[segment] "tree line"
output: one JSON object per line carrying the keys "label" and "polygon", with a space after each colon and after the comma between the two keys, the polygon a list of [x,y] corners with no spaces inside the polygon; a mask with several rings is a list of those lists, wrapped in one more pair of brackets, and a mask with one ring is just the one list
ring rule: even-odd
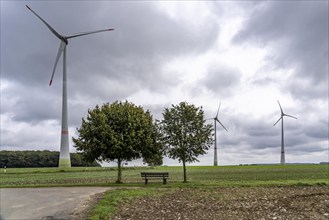
{"label": "tree line", "polygon": [[[53,151],[43,150],[45,151],[0,151],[0,167],[5,168],[3,167],[12,168],[21,168],[44,167],[58,167],[59,157],[59,152]],[[83,158],[81,153],[71,153],[71,163],[73,167],[96,166],[101,166],[95,160],[91,162],[87,161]]]}

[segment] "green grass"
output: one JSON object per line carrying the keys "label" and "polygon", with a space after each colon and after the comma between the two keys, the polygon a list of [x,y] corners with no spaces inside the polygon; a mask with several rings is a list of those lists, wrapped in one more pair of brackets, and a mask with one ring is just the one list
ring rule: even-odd
{"label": "green grass", "polygon": [[[158,167],[154,168],[146,167],[126,167],[123,171],[123,178],[124,186],[140,186],[144,187],[144,181],[140,176],[140,172],[148,170],[150,171],[169,172],[169,177],[168,184],[162,185],[161,180],[157,181],[151,180],[146,187],[178,187],[223,186],[255,186],[278,185],[329,185],[329,165],[317,165],[287,165],[283,166],[279,165],[235,166],[220,166],[216,167],[210,166],[191,166],[187,167],[187,173],[188,183],[182,184],[183,172],[183,168],[179,166],[171,167]],[[9,168],[4,173],[4,169],[0,169],[0,187],[34,187],[57,186],[117,186],[115,183],[117,176],[117,172],[116,168],[87,167],[89,168]]]}

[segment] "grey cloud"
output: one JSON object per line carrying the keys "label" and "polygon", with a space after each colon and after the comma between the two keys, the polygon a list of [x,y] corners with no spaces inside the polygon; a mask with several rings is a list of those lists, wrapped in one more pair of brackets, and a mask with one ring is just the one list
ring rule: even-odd
{"label": "grey cloud", "polygon": [[292,152],[293,152],[294,155],[303,155],[311,153],[318,153],[327,152],[327,149],[316,144],[312,143],[313,144],[308,144],[302,143],[302,144],[291,146],[286,150]]}
{"label": "grey cloud", "polygon": [[314,87],[320,87],[320,91],[313,94],[320,98],[327,99],[328,89],[328,20],[328,1],[274,1],[270,2],[264,2],[256,7],[243,27],[232,40],[238,44],[247,43],[264,46],[270,46],[273,50],[273,54],[268,55],[268,62],[274,63],[276,68],[285,68],[289,67],[295,69],[295,74],[294,78],[301,78],[307,80],[308,85],[304,85],[295,80],[287,83],[284,88],[299,98],[309,95]]}
{"label": "grey cloud", "polygon": [[[108,27],[116,29],[112,32],[96,34],[74,39],[69,42],[67,49],[68,87],[69,111],[70,123],[76,124],[88,109],[98,104],[124,99],[141,89],[148,88],[153,92],[165,90],[179,83],[161,69],[171,59],[186,53],[197,53],[207,50],[217,38],[218,28],[215,22],[209,22],[196,29],[189,25],[178,22],[168,17],[157,9],[151,2],[92,2],[33,2],[28,5],[41,16],[61,34],[68,35],[74,32],[94,30]],[[2,79],[17,82],[17,86],[9,91],[3,91],[6,98],[20,97],[14,108],[5,107],[6,111],[10,111],[15,115],[14,120],[31,122],[38,119],[45,120],[56,118],[60,111],[55,106],[61,107],[61,96],[62,60],[58,64],[52,87],[48,87],[49,80],[54,63],[59,44],[59,40],[49,31],[45,25],[26,8],[24,2],[7,2],[2,8],[2,24],[1,39],[1,51],[2,63],[1,67]],[[85,103],[88,98],[89,103]]]}
{"label": "grey cloud", "polygon": [[148,105],[144,106],[145,111],[146,110],[150,110],[151,114],[152,113],[154,121],[155,120],[162,120],[163,118],[162,114],[165,108],[166,108],[171,105],[169,104],[171,103],[168,103],[163,105],[158,104],[154,105]]}
{"label": "grey cloud", "polygon": [[229,67],[221,66],[217,65],[219,66],[214,66],[209,68],[207,73],[202,80],[199,81],[197,85],[196,84],[191,93],[196,94],[200,93],[200,89],[211,91],[213,93],[218,95],[219,96],[227,96],[225,97],[232,95],[232,91],[235,87],[239,85],[241,73],[237,70],[233,68]]}
{"label": "grey cloud", "polygon": [[[213,44],[217,37],[218,29],[215,22],[205,24],[198,29],[192,29],[190,25],[180,23],[168,17],[163,13],[157,10],[152,4],[146,3],[134,3],[124,4],[117,2],[112,2],[108,8],[107,3],[103,9],[99,9],[99,14],[98,19],[103,20],[107,18],[113,24],[115,31],[111,32],[109,37],[102,35],[99,43],[93,43],[93,48],[85,47],[79,54],[80,59],[85,57],[82,64],[75,61],[71,61],[79,66],[85,65],[94,72],[87,77],[87,74],[73,77],[83,80],[89,80],[91,76],[98,75],[123,83],[129,80],[129,84],[133,84],[137,85],[134,91],[140,88],[148,87],[153,90],[163,90],[164,87],[174,85],[180,83],[176,80],[173,80],[165,74],[162,70],[164,64],[177,56],[188,53],[198,53],[208,49]],[[92,56],[88,54],[101,54],[96,61]],[[125,17],[129,16],[133,21]],[[86,52],[87,55],[80,55]]]}
{"label": "grey cloud", "polygon": [[325,117],[323,118],[316,116],[312,114],[312,115],[305,114],[303,118],[300,118],[301,122],[302,128],[301,128],[304,134],[307,138],[312,139],[315,141],[322,140],[328,140],[329,138],[329,130],[328,123],[329,117]]}
{"label": "grey cloud", "polygon": [[[270,116],[264,117],[260,117],[262,118],[246,115],[241,115],[239,116],[233,115],[227,117],[228,125],[229,133],[227,134],[220,133],[219,136],[220,141],[223,146],[232,147],[237,147],[239,148],[243,146],[249,151],[253,149],[259,153],[265,150],[274,149],[279,149],[281,145],[281,128],[280,124],[273,126],[274,123],[277,118],[273,118]],[[284,131],[285,133],[285,146],[290,147],[302,144],[315,141],[313,137],[306,136],[304,133],[305,128],[300,121],[292,119],[291,121],[287,121],[285,117]]]}
{"label": "grey cloud", "polygon": [[61,106],[61,100],[56,98],[56,95],[49,88],[47,84],[42,88],[33,87],[25,85],[15,82],[5,82],[9,84],[2,90],[1,99],[1,113],[11,115],[12,119],[16,121],[23,121],[34,124],[42,121],[53,120],[57,120],[60,116],[61,109],[57,109],[58,106]]}
{"label": "grey cloud", "polygon": [[320,123],[314,124],[304,129],[305,135],[306,135],[312,138],[317,139],[329,139],[328,126],[328,121],[321,121]]}

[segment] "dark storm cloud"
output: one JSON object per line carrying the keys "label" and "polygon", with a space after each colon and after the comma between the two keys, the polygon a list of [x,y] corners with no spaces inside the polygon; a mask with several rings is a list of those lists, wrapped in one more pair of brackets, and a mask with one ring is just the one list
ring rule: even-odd
{"label": "dark storm cloud", "polygon": [[[69,43],[67,49],[68,87],[69,111],[70,123],[76,124],[86,112],[88,108],[93,108],[97,104],[125,99],[141,89],[148,88],[153,92],[164,91],[170,87],[181,83],[162,70],[165,64],[176,57],[188,53],[198,53],[206,50],[213,44],[217,37],[218,29],[215,22],[208,22],[194,29],[190,24],[176,21],[157,9],[152,2],[108,2],[100,1],[94,2],[82,1],[78,2],[71,1],[67,2],[32,2],[27,4],[42,17],[61,34],[66,35],[83,31],[88,31],[106,28],[114,28],[114,31],[72,39]],[[10,82],[15,82],[15,86],[3,91],[5,99],[16,98],[15,106],[7,107],[8,102],[4,103],[6,107],[2,113],[11,112],[14,120],[33,122],[33,121],[54,119],[60,112],[62,67],[62,60],[59,61],[52,87],[48,87],[50,77],[59,45],[59,41],[36,16],[25,7],[25,2],[6,2],[2,4],[1,19],[1,79]]]}
{"label": "dark storm cloud", "polygon": [[[103,9],[102,17],[110,16],[110,19],[115,29],[112,34],[110,45],[105,52],[104,46],[100,44],[94,46],[95,53],[101,53],[103,56],[96,62],[92,59],[86,59],[85,65],[90,66],[95,71],[91,74],[85,74],[78,80],[81,81],[85,80],[95,84],[94,76],[99,75],[104,76],[115,81],[125,87],[129,86],[133,90],[131,93],[141,88],[147,87],[154,91],[162,91],[171,86],[181,83],[176,79],[174,79],[162,70],[163,66],[172,59],[178,56],[189,53],[197,53],[208,49],[216,40],[218,29],[215,22],[206,23],[198,29],[191,28],[191,25],[178,22],[168,17],[162,12],[158,11],[154,5],[146,3],[136,3],[122,4],[114,1],[109,8],[114,10]],[[100,72],[99,69],[100,63],[107,65],[102,65]],[[129,15],[129,18],[125,17]]]}
{"label": "dark storm cloud", "polygon": [[239,117],[233,116],[230,118],[231,122],[234,126],[232,132],[235,132],[239,135],[238,140],[240,141],[239,145],[246,145],[251,148],[256,149],[272,148],[276,146],[276,139],[278,139],[279,141],[278,134],[273,127],[271,121],[267,118],[260,118],[244,115]]}
{"label": "dark storm cloud", "polygon": [[[61,101],[60,99],[56,99],[56,95],[48,88],[45,85],[42,92],[42,88],[33,87],[16,83],[9,83],[8,87],[2,90],[1,101],[1,114],[11,114],[13,120],[18,121],[24,121],[30,123],[37,123],[41,121],[48,120],[58,120],[60,117],[60,111]],[[3,82],[4,84],[9,82]]]}
{"label": "dark storm cloud", "polygon": [[240,44],[245,43],[253,44],[270,47],[274,51],[266,57],[268,62],[273,63],[273,68],[285,69],[286,68],[293,68],[295,72],[294,80],[287,82],[283,87],[299,98],[314,96],[318,98],[328,99],[328,20],[328,1],[270,1],[256,5],[242,29],[234,37],[233,42]]}
{"label": "dark storm cloud", "polygon": [[241,75],[239,71],[235,69],[230,67],[226,67],[225,65],[219,66],[221,65],[216,65],[218,66],[212,66],[209,68],[207,73],[202,80],[198,81],[198,84],[191,90],[192,94],[196,94],[200,93],[200,89],[211,91],[212,93],[216,94],[221,97],[226,96],[226,97],[232,95],[232,91],[235,87],[239,85]]}
{"label": "dark storm cloud", "polygon": [[324,121],[324,120],[319,123],[311,125],[304,129],[304,131],[305,135],[309,136],[309,137],[321,140],[322,139],[329,139],[328,128],[328,121]]}

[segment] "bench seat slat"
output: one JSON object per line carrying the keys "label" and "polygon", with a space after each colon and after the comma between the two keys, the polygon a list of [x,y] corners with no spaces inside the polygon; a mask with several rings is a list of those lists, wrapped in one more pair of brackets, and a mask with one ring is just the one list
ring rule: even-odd
{"label": "bench seat slat", "polygon": [[161,178],[163,179],[163,183],[166,184],[166,179],[169,178],[169,173],[167,172],[141,172],[141,178],[142,176],[145,180],[145,184],[147,184],[148,180],[148,178]]}

